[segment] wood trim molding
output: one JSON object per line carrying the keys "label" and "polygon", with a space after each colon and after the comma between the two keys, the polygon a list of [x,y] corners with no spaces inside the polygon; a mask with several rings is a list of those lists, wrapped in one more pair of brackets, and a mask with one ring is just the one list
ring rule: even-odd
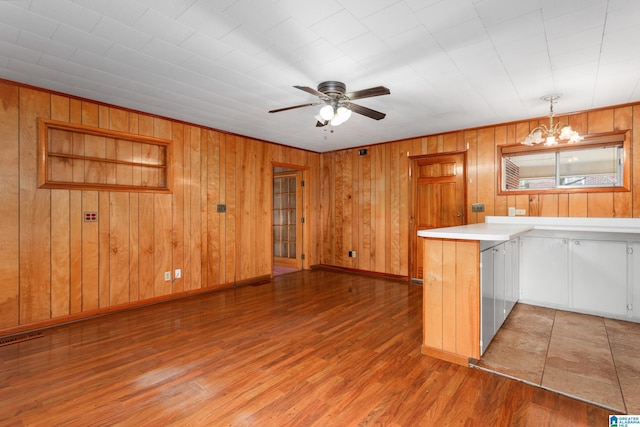
{"label": "wood trim molding", "polygon": [[[172,141],[163,139],[47,119],[38,118],[38,183],[40,188],[110,191],[146,192],[171,193],[171,186],[173,182]],[[117,172],[119,168],[126,170],[125,177],[118,177]],[[101,147],[95,152],[90,151],[99,143]],[[138,180],[134,179],[134,169],[140,176]],[[119,145],[127,148],[118,152]],[[89,174],[92,168],[96,174]],[[145,172],[150,179],[144,179]]]}
{"label": "wood trim molding", "polygon": [[338,266],[334,266],[325,264],[312,265],[312,269],[321,269],[332,270],[357,274],[374,276],[405,281],[410,281],[409,276],[403,275],[397,275],[378,272],[370,271]]}

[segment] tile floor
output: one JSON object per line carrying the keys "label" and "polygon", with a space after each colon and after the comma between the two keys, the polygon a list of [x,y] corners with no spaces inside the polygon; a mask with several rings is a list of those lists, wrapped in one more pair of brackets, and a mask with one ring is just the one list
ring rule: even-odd
{"label": "tile floor", "polygon": [[640,324],[523,304],[517,304],[480,360],[473,366],[514,378],[610,409],[616,413],[640,414]]}

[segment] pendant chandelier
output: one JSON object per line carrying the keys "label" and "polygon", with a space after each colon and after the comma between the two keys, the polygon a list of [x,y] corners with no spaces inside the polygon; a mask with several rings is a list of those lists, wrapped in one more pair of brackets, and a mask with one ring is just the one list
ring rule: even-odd
{"label": "pendant chandelier", "polygon": [[571,144],[576,143],[584,139],[578,132],[571,129],[571,127],[560,122],[554,124],[554,118],[553,105],[561,96],[561,94],[552,94],[541,97],[540,99],[544,101],[548,101],[550,105],[549,119],[550,121],[549,127],[541,125],[533,129],[529,134],[522,142],[522,144],[530,146],[543,143],[548,146],[556,145],[559,141]]}

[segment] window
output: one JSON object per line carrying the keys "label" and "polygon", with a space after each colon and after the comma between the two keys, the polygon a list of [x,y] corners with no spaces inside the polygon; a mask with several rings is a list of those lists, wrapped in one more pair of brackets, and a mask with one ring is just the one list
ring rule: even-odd
{"label": "window", "polygon": [[599,191],[621,191],[628,190],[630,160],[626,157],[625,132],[614,132],[614,133],[586,136],[584,142],[577,144],[561,144],[549,147],[531,147],[519,145],[501,146],[501,177],[500,194],[525,193]]}

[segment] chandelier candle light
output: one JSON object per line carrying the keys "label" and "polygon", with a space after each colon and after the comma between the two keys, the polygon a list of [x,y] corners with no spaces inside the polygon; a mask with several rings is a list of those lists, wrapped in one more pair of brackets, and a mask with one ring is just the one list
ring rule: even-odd
{"label": "chandelier candle light", "polygon": [[550,104],[549,118],[550,122],[549,127],[541,125],[533,129],[526,138],[522,142],[522,144],[530,146],[544,142],[548,146],[556,145],[559,141],[571,144],[576,143],[584,139],[578,132],[571,129],[571,127],[560,122],[554,124],[553,104],[561,97],[561,94],[552,94],[541,97],[540,99],[544,101],[548,101]]}

